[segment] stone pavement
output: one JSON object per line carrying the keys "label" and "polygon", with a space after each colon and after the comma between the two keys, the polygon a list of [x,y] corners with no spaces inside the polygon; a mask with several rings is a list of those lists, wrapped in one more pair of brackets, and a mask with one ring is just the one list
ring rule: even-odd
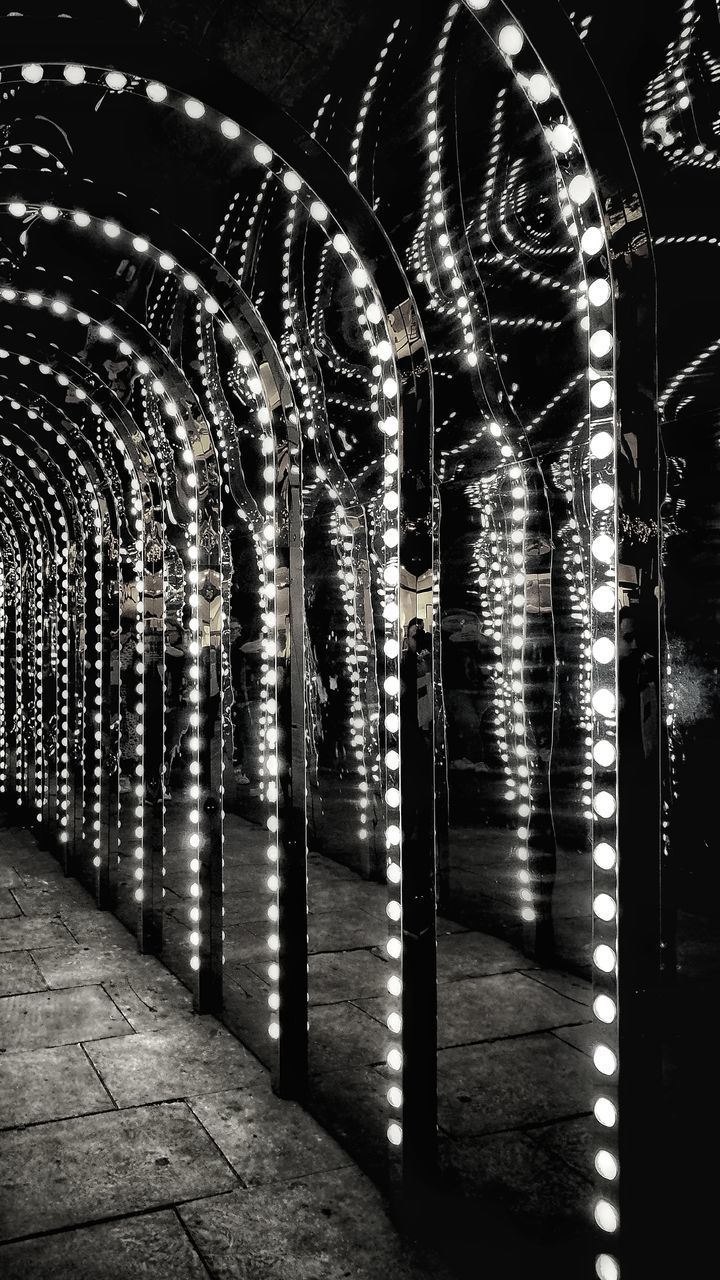
{"label": "stone pavement", "polygon": [[0,1275],[6,1280],[123,1280],[143,1276],[162,1280],[348,1280],[438,1280],[445,1271],[424,1252],[422,1262],[394,1231],[379,1193],[328,1134],[297,1105],[274,1097],[265,1068],[213,1017],[193,1014],[189,993],[157,959],[138,955],[134,939],[112,915],[98,912],[90,896],[22,831],[0,831]]}

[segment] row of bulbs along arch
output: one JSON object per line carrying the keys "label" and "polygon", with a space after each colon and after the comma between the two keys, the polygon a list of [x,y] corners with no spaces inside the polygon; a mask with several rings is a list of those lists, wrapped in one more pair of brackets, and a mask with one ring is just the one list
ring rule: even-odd
{"label": "row of bulbs along arch", "polygon": [[[285,765],[277,750],[279,692],[286,641],[278,600],[277,568],[287,564],[288,486],[279,484],[279,463],[289,455],[291,470],[299,439],[317,453],[317,476],[336,503],[337,533],[347,554],[356,535],[345,517],[352,494],[325,441],[322,396],[303,356],[286,252],[284,282],[287,371],[262,325],[221,265],[223,227],[215,240],[213,281],[122,221],[24,198],[20,181],[6,212],[19,220],[34,210],[45,223],[66,223],[153,261],[197,301],[197,326],[208,350],[220,338],[230,345],[235,375],[255,408],[254,425],[237,425],[208,362],[203,365],[212,427],[159,342],[121,313],[112,325],[50,292],[2,282],[3,301],[89,327],[96,339],[132,362],[142,387],[143,419],[140,430],[96,375],[56,355],[0,350],[4,371],[0,600],[3,686],[0,695],[0,785],[62,844],[91,854],[99,884],[108,873],[109,850],[102,847],[103,814],[118,815],[102,763],[107,758],[110,637],[101,628],[117,592],[123,554],[135,585],[138,762],[135,775],[135,896],[140,914],[147,907],[147,740],[163,728],[144,717],[148,635],[154,623],[145,591],[148,572],[163,572],[163,548],[169,531],[183,570],[182,612],[189,633],[192,773],[185,832],[190,899],[190,967],[198,974],[209,953],[206,867],[211,834],[204,800],[207,782],[202,765],[203,647],[227,647],[227,590],[222,613],[213,622],[202,589],[212,574],[222,585],[229,566],[220,517],[219,475],[223,474],[255,543],[263,610],[263,709],[260,753],[268,835],[270,1037],[280,1039],[283,1023],[279,994],[279,846],[284,838],[279,780]],[[595,1014],[604,1031],[594,1062],[603,1086],[593,1108],[606,1137],[594,1160],[603,1189],[594,1206],[595,1221],[604,1234],[617,1231],[617,1036],[615,713],[616,507],[612,290],[602,218],[580,143],[551,79],[502,4],[494,27],[486,26],[540,120],[556,162],[566,219],[575,238],[589,305],[579,320],[588,342],[589,471],[592,520],[591,583],[587,610],[588,756],[593,769]],[[399,575],[402,519],[402,398],[389,319],[360,251],[315,193],[264,144],[204,103],[122,70],[29,63],[3,70],[5,82],[33,86],[56,78],[74,86],[103,83],[115,93],[135,92],[237,142],[288,194],[288,225],[309,218],[327,234],[327,247],[349,275],[373,373],[372,410],[384,447],[384,482],[373,514],[383,603],[383,734],[364,722],[356,653],[353,668],[355,709],[360,713],[358,768],[367,787],[381,765],[386,809],[388,956],[391,961],[388,1064],[397,1081],[388,1088],[390,1145],[402,1145],[402,827],[400,786]],[[516,594],[514,633],[498,665],[512,697],[515,755],[519,769],[518,842],[521,856],[532,801],[526,781],[522,701],[523,555],[527,507],[511,429],[493,422],[490,431],[512,485],[513,510],[506,573]],[[472,317],[443,204],[442,183],[433,181],[427,197],[427,222],[456,299],[466,368],[479,362]],[[245,487],[237,448],[237,430],[252,434],[263,456],[264,498],[257,504]],[[29,366],[72,394],[82,425],[42,396],[42,413],[23,379]],[[93,450],[90,427],[112,442],[116,468],[125,473],[125,501]],[[431,85],[428,96],[428,171],[437,166],[437,90]],[[599,1280],[617,1280],[620,1264],[605,1250],[595,1259]],[[520,867],[519,910],[529,920],[534,908]],[[43,727],[54,713],[59,725],[57,759]],[[383,740],[383,751],[368,769],[366,743]],[[345,603],[356,608],[358,592],[348,583]],[[48,665],[59,677],[53,689],[42,676]],[[9,618],[13,618],[14,652],[8,661]],[[490,4],[468,0],[468,8],[483,12]],[[12,692],[4,684],[12,667]]]}

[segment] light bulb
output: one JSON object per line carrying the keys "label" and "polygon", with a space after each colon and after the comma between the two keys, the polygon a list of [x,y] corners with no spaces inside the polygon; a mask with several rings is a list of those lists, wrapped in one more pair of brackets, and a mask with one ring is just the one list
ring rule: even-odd
{"label": "light bulb", "polygon": [[584,253],[588,256],[594,256],[602,250],[604,241],[602,232],[599,227],[589,227],[583,234],[581,238],[581,246]]}
{"label": "light bulb", "polygon": [[[616,859],[615,851],[612,846],[605,842],[601,842],[596,847],[593,854],[594,861],[599,868],[606,870],[611,870],[614,868]],[[614,905],[612,910],[609,919],[614,913]]]}
{"label": "light bulb", "polygon": [[595,743],[593,749],[593,756],[597,764],[604,768],[610,768],[615,761],[616,757],[615,748],[612,743],[603,738]]}
{"label": "light bulb", "polygon": [[593,1008],[596,1017],[601,1021],[607,1024],[611,1023],[615,1020],[616,1008],[615,1003],[610,997],[605,994],[600,994],[594,999]]}
{"label": "light bulb", "polygon": [[596,896],[593,903],[593,909],[596,916],[606,922],[608,922],[615,918],[616,910],[616,905],[614,900],[607,894],[601,893]]}
{"label": "light bulb", "polygon": [[577,174],[571,180],[568,187],[568,192],[572,201],[577,204],[583,204],[589,199],[592,194],[593,190],[592,184],[588,176],[584,174]]}
{"label": "light bulb", "polygon": [[611,334],[608,330],[602,329],[598,329],[591,335],[589,343],[591,353],[598,358],[602,358],[611,352],[613,348],[613,339]]}
{"label": "light bulb", "polygon": [[594,306],[599,307],[605,304],[609,299],[611,295],[611,291],[610,286],[607,280],[600,278],[596,278],[588,285],[587,295],[590,303]]}
{"label": "light bulb", "polygon": [[606,380],[600,380],[591,383],[590,390],[590,399],[592,404],[598,408],[605,408],[611,403],[612,397],[612,387]]}
{"label": "light bulb", "polygon": [[519,28],[512,24],[508,24],[501,28],[498,37],[498,45],[501,51],[508,57],[515,57],[521,50],[524,43],[524,38]]}
{"label": "light bulb", "polygon": [[616,960],[615,954],[612,948],[605,944],[600,944],[595,949],[593,955],[594,963],[599,970],[606,973],[610,973],[614,971]]}

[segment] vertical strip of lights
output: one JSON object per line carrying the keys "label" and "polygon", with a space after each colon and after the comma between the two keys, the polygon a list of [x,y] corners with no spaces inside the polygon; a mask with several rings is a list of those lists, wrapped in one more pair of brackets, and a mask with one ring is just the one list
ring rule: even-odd
{"label": "vertical strip of lights", "polygon": [[[594,1115],[604,1137],[594,1159],[601,1190],[593,1205],[595,1224],[608,1237],[618,1231],[617,1184],[619,1173],[617,1149],[618,1116],[617,1095],[618,1062],[617,825],[617,488],[614,394],[614,323],[608,249],[600,205],[574,127],[544,66],[521,72],[514,61],[526,45],[525,37],[500,0],[492,2],[493,27],[485,26],[507,63],[543,127],[572,206],[587,289],[588,309],[589,459],[591,546],[591,595],[590,618],[592,664],[590,693],[592,722],[593,965],[593,1011],[600,1033],[593,1052],[593,1063],[603,1085],[594,1102]],[[619,1280],[620,1266],[616,1255],[603,1250],[595,1256],[597,1280]],[[469,9],[478,11],[490,9],[491,0],[465,0]]]}
{"label": "vertical strip of lights", "polygon": [[267,908],[269,926],[268,945],[271,955],[268,971],[270,986],[268,1001],[270,1016],[268,1034],[274,1042],[280,1038],[281,1026],[279,981],[280,977],[279,960],[280,940],[278,931],[279,907],[278,845],[280,825],[278,799],[277,710],[277,620],[275,572],[277,561],[275,545],[276,527],[275,523],[277,463],[270,411],[265,405],[258,410],[258,419],[262,430],[261,445],[266,464],[263,471],[265,487],[263,511],[266,522],[262,533],[266,550],[262,560],[261,589],[263,607],[261,640],[263,699],[263,720],[260,736],[260,765],[263,777],[268,837],[267,857],[270,864],[267,885],[271,898]]}
{"label": "vertical strip of lights", "polygon": [[[94,680],[86,680],[86,698],[89,689],[93,690],[91,730],[93,767],[91,787],[88,794],[88,804],[86,836],[93,850],[93,865],[96,870],[96,891],[100,896],[103,879],[101,854],[102,758],[103,674],[104,670],[102,633],[104,624],[103,587],[102,520],[98,500],[94,497],[94,536],[93,540],[94,554],[86,563],[88,578],[88,589],[94,582],[96,624]],[[86,671],[89,673],[86,651]]]}
{"label": "vertical strip of lights", "polygon": [[6,655],[6,626],[5,603],[5,562],[4,557],[0,551],[0,795],[4,796],[6,792],[7,777],[5,683]]}
{"label": "vertical strip of lights", "polygon": [[[596,221],[588,224],[581,238],[582,253],[594,264],[588,286],[590,370],[590,424],[589,457],[591,512],[591,588],[590,621],[592,656],[591,685],[592,724],[593,894],[593,1009],[599,1034],[592,1058],[602,1082],[602,1091],[594,1103],[594,1115],[603,1132],[603,1141],[595,1156],[595,1169],[602,1189],[594,1205],[594,1220],[601,1231],[611,1235],[619,1230],[616,1185],[619,1173],[617,1142],[618,1016],[617,981],[618,956],[617,939],[617,604],[618,509],[613,380],[615,346],[613,334],[612,292],[606,269],[598,267],[598,256],[603,249],[606,263],[609,259],[599,209],[594,199],[591,206]],[[602,1252],[595,1258],[598,1280],[617,1280],[620,1265],[613,1254]]]}
{"label": "vertical strip of lights", "polygon": [[[197,510],[197,500],[194,495],[188,501],[194,505],[191,509],[192,518],[186,530],[186,553],[189,565],[186,575],[186,595],[189,612],[188,624],[190,632],[189,650],[191,661],[189,671],[190,681],[189,700],[192,706],[189,721],[191,731],[189,746],[192,754],[189,766],[191,777],[189,796],[191,804],[189,815],[190,831],[189,835],[190,855],[189,869],[191,877],[189,885],[191,904],[189,908],[190,931],[190,967],[196,973],[200,968],[200,950],[204,925],[203,912],[205,905],[201,900],[200,861],[201,830],[200,825],[200,752],[201,698],[200,675],[201,645],[199,609],[198,526],[195,517]],[[185,479],[190,488],[196,491],[197,483],[193,454],[188,439],[184,455],[187,466]]]}
{"label": "vertical strip of lights", "polygon": [[[505,510],[502,519],[502,541],[495,529],[489,530],[494,597],[493,618],[495,706],[501,757],[505,776],[505,796],[517,824],[517,856],[521,864],[517,876],[520,917],[529,925],[538,917],[529,865],[528,842],[532,813],[531,765],[528,753],[524,669],[524,653],[527,610],[524,563],[524,548],[528,517],[527,487],[508,426],[490,420],[484,425],[499,452],[498,476],[509,482],[509,511]],[[427,144],[429,175],[422,226],[432,224],[436,238],[432,256],[438,280],[434,283],[423,235],[417,236],[416,245],[420,277],[436,294],[435,305],[454,315],[461,327],[465,367],[474,370],[478,366],[480,349],[474,330],[475,297],[464,281],[459,254],[454,252],[441,171],[442,132],[438,102],[446,45],[461,4],[455,3],[450,6],[433,61],[427,98]],[[495,514],[497,493],[488,494],[484,509],[491,523]],[[499,105],[492,153],[493,163],[499,152],[499,131],[502,113]]]}
{"label": "vertical strip of lights", "polygon": [[[402,825],[400,771],[401,764],[400,713],[400,546],[401,534],[400,511],[400,482],[402,461],[399,455],[398,386],[394,361],[391,374],[385,378],[381,388],[390,410],[382,425],[385,435],[383,511],[384,647],[385,822],[386,827],[388,899],[386,908],[389,926],[386,948],[389,959],[398,965],[387,981],[388,992],[395,1002],[387,1017],[387,1027],[392,1037],[401,1037],[402,1019],[398,1006],[402,991]],[[403,1053],[396,1042],[387,1051],[387,1064],[397,1080],[388,1087],[387,1098],[393,1114],[387,1126],[387,1139],[392,1146],[400,1147],[403,1137],[402,1115],[403,1095]]]}
{"label": "vertical strip of lights", "polygon": [[15,660],[16,682],[14,720],[16,805],[21,808],[24,803],[27,780],[26,757],[26,726],[23,711],[23,701],[25,674],[25,664],[27,655],[23,619],[23,604],[21,556],[18,544],[16,555],[16,605],[15,612],[16,618],[15,635],[16,646]]}
{"label": "vertical strip of lights", "polygon": [[69,695],[71,660],[69,567],[70,540],[67,525],[64,520],[59,569],[58,620],[56,648],[58,659],[56,667],[59,683],[58,706],[59,710],[58,743],[58,841],[62,846],[68,843],[68,823],[70,804],[69,762],[70,758],[70,706]]}
{"label": "vertical strip of lights", "polygon": [[48,784],[45,744],[46,721],[50,722],[52,712],[49,707],[44,708],[44,633],[45,613],[44,590],[44,556],[50,554],[51,547],[43,545],[40,529],[37,529],[38,541],[36,569],[34,609],[35,625],[35,707],[37,730],[35,737],[35,816],[38,824],[43,824]]}
{"label": "vertical strip of lights", "polygon": [[[134,565],[135,583],[135,623],[134,672],[137,678],[135,686],[136,761],[134,771],[134,793],[136,798],[135,815],[134,878],[136,882],[133,896],[139,907],[138,936],[143,937],[142,924],[142,907],[145,897],[145,806],[144,802],[146,785],[145,766],[145,649],[146,626],[144,585],[145,581],[145,534],[140,488],[137,478],[134,473],[131,478],[131,504],[130,509],[136,536],[135,545],[136,556]],[[161,762],[158,766],[160,774],[160,787],[164,785]]]}

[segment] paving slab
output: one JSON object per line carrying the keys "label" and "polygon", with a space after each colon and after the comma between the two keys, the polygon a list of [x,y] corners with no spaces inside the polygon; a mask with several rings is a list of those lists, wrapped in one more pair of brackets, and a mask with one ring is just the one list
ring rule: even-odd
{"label": "paving slab", "polygon": [[308,918],[309,952],[317,953],[383,946],[388,937],[388,923],[383,904],[378,903],[378,910],[374,914],[357,906],[346,906],[341,910],[317,911]]}
{"label": "paving slab", "polygon": [[408,1245],[401,1242],[389,1220],[381,1196],[357,1169],[342,1169],[286,1184],[274,1184],[181,1206],[178,1213],[218,1280],[378,1280],[387,1275],[396,1280],[446,1280],[446,1273],[436,1259],[426,1257],[424,1266],[414,1257]]}
{"label": "paving slab", "polygon": [[35,878],[32,884],[14,890],[17,901],[24,915],[29,917],[42,916],[53,916],[73,907],[82,909],[92,901],[86,891],[73,879],[59,875],[52,878]]}
{"label": "paving slab", "polygon": [[0,1239],[9,1240],[35,1234],[40,1223],[45,1232],[153,1208],[227,1191],[237,1185],[237,1177],[185,1103],[173,1103],[78,1117],[0,1134]]}
{"label": "paving slab", "polygon": [[590,1062],[551,1033],[540,1032],[532,1035],[443,1050],[438,1055],[439,1125],[456,1138],[480,1134],[578,1115],[587,1111],[592,1097],[593,1071]]}
{"label": "paving slab", "polygon": [[9,1051],[45,1047],[113,1037],[124,1037],[132,1035],[132,1029],[107,994],[98,986],[86,986],[61,990],[9,996],[0,999],[0,1050]]}
{"label": "paving slab", "polygon": [[363,1162],[363,1167],[374,1172],[383,1182],[387,1175],[388,1156],[387,1127],[389,1106],[387,1100],[387,1087],[398,1079],[387,1066],[339,1070],[311,1076],[309,1082],[309,1096],[312,1113],[350,1152]]}
{"label": "paving slab", "polygon": [[61,1119],[82,1114],[112,1109],[114,1105],[81,1047],[75,1044],[56,1047],[0,1054],[0,1129]]}
{"label": "paving slab", "polygon": [[17,870],[5,861],[0,864],[0,889],[8,890],[16,886],[22,886],[23,882]]}
{"label": "paving slab", "polygon": [[366,881],[357,876],[353,876],[348,880],[311,870],[309,875],[308,896],[308,910],[310,915],[330,911],[336,912],[359,907],[382,920],[387,899],[387,889],[382,885]]}
{"label": "paving slab", "polygon": [[137,951],[114,945],[104,948],[78,944],[73,948],[45,948],[41,950],[33,950],[33,956],[50,988],[63,988],[91,983],[101,983],[107,979],[136,974],[151,973],[156,962],[153,958],[141,956]]}
{"label": "paving slab", "polygon": [[310,1010],[309,1047],[310,1072],[319,1074],[362,1065],[384,1062],[392,1038],[384,1021],[390,1007],[390,996],[370,1003],[377,1007],[378,1018],[348,1002],[328,1005],[313,1005]]}
{"label": "paving slab", "polygon": [[0,952],[18,950],[29,950],[35,948],[50,948],[62,945],[76,946],[75,939],[62,922],[58,919],[44,917],[32,918],[19,917],[15,919],[0,920]]}
{"label": "paving slab", "polygon": [[261,889],[256,892],[228,892],[226,880],[226,890],[223,901],[224,911],[223,921],[225,929],[250,921],[257,922],[267,917],[267,909],[271,900],[269,891],[265,888],[264,894]]}
{"label": "paving slab", "polygon": [[16,899],[13,895],[9,888],[0,888],[0,919],[10,919],[21,915],[20,908]]}
{"label": "paving slab", "polygon": [[89,1055],[111,1095],[120,1107],[126,1107],[173,1098],[183,1098],[205,1092],[213,1092],[253,1081],[263,1088],[268,1087],[264,1068],[236,1039],[211,1017],[196,1017],[194,1021],[172,1029],[140,1033],[112,1041],[96,1042],[86,1046]]}
{"label": "paving slab", "polygon": [[598,1127],[592,1115],[588,1114],[571,1120],[565,1120],[535,1128],[531,1128],[526,1131],[534,1143],[542,1148],[553,1152],[570,1165],[588,1182],[592,1183],[594,1179],[594,1160],[598,1145]]}
{"label": "paving slab", "polygon": [[[226,966],[223,977],[223,1021],[267,1068],[271,1069],[274,1058],[275,1045],[268,1035],[269,1013],[267,1002],[267,990],[249,969],[242,967],[238,970]],[[236,971],[240,976],[240,984],[234,981]],[[255,987],[250,984],[254,979]]]}
{"label": "paving slab", "polygon": [[531,971],[529,975],[533,980],[546,986],[569,999],[574,1000],[587,1007],[592,1006],[592,982],[578,975],[557,970],[537,968]]}
{"label": "paving slab", "polygon": [[29,952],[0,952],[0,997],[44,990],[47,986]]}
{"label": "paving slab", "polygon": [[[517,1131],[456,1142],[441,1139],[441,1167],[459,1193],[499,1203],[521,1219],[535,1219],[547,1230],[551,1219],[561,1231],[568,1220],[577,1225],[590,1226],[590,1189],[587,1181],[571,1168],[553,1151],[535,1144],[529,1136]],[[590,1126],[590,1117],[584,1122]]]}
{"label": "paving slab", "polygon": [[559,1028],[553,1032],[559,1039],[585,1054],[591,1057],[597,1045],[603,1041],[602,1029],[598,1023],[592,1022],[579,1026]]}
{"label": "paving slab", "polygon": [[134,1030],[142,1032],[162,1029],[167,1026],[194,1019],[192,994],[158,962],[145,969],[128,975],[108,978],[103,981],[102,985]]}
{"label": "paving slab", "polygon": [[119,920],[108,912],[98,910],[93,901],[88,898],[88,904],[86,908],[71,907],[62,911],[62,920],[76,941],[81,944],[95,946],[100,948],[117,946],[131,952],[137,952],[137,943],[134,937]]}
{"label": "paving slab", "polygon": [[0,1246],[0,1273],[4,1280],[98,1280],[126,1280],[130,1277],[145,1277],[149,1280],[207,1280],[208,1273],[175,1213],[169,1209],[58,1233]]}
{"label": "paving slab", "polygon": [[443,982],[463,977],[479,976],[515,970],[535,968],[534,963],[508,943],[484,933],[466,932],[438,937],[437,949],[438,981]]}
{"label": "paving slab", "polygon": [[305,1110],[296,1103],[277,1098],[268,1087],[260,1088],[256,1084],[188,1100],[192,1109],[247,1186],[290,1180],[306,1175],[351,1164],[350,1157]]}
{"label": "paving slab", "polygon": [[309,956],[309,1004],[322,1004],[380,995],[385,991],[389,970],[384,961],[366,950],[314,955]]}
{"label": "paving slab", "polygon": [[[271,957],[267,943],[268,929],[267,918],[257,921],[231,925],[226,931],[225,954],[226,966],[250,966],[260,978],[267,978],[267,970]],[[254,931],[250,931],[250,923],[254,924]],[[185,945],[187,949],[187,939]]]}
{"label": "paving slab", "polygon": [[511,972],[487,976],[462,979],[441,984],[438,989],[438,1043],[442,1046],[467,1043],[526,1033],[579,1022],[588,1017],[586,1008],[517,972]]}

